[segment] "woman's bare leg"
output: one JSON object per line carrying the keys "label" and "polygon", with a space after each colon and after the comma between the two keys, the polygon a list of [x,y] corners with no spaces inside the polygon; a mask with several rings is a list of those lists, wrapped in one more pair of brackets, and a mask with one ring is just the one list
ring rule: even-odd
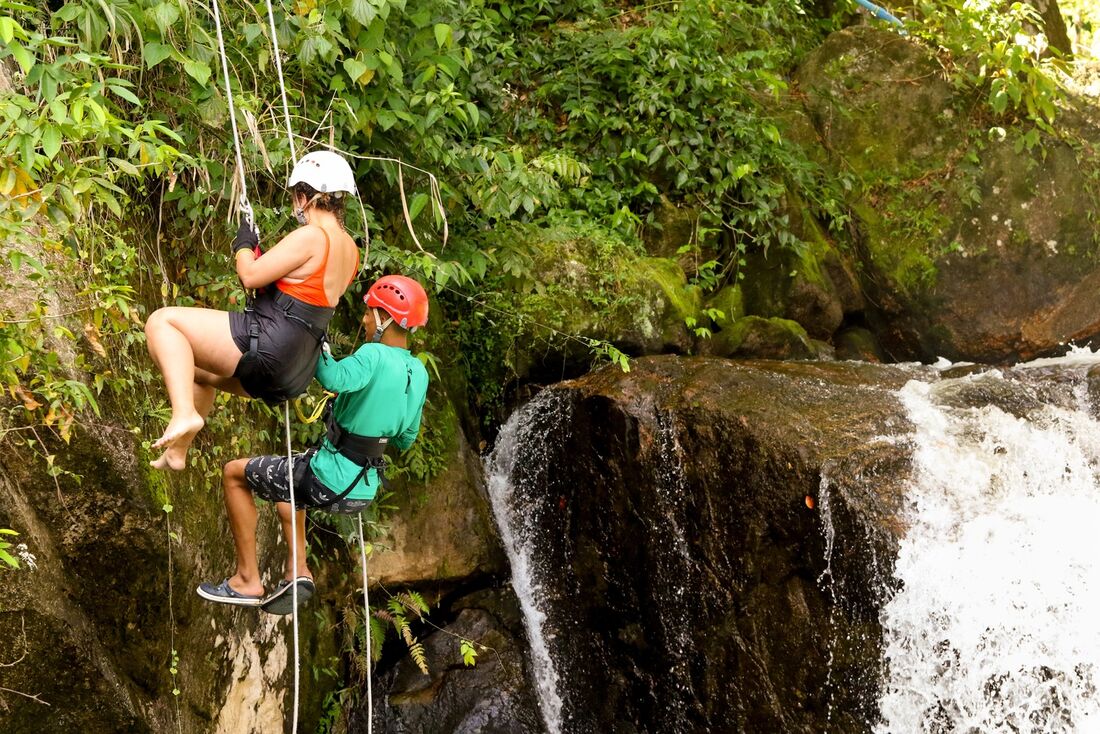
{"label": "woman's bare leg", "polygon": [[198,367],[204,375],[230,379],[242,354],[231,338],[228,313],[207,309],[171,307],[159,309],[150,316],[145,327],[149,352],[163,373],[173,415],[162,437],[153,444],[154,448],[165,448],[164,455],[150,464],[156,468],[183,469],[186,463],[186,453],[194,437],[204,425],[203,411],[208,413],[213,403],[213,393],[206,389],[196,390]]}

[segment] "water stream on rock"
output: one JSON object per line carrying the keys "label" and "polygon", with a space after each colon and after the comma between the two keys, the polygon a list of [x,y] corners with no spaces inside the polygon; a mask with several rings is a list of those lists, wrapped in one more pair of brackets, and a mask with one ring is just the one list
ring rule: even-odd
{"label": "water stream on rock", "polygon": [[1100,730],[1100,698],[1096,690],[1100,669],[1100,582],[1095,565],[1100,553],[1100,425],[1090,410],[1086,366],[1100,362],[1093,353],[1076,351],[1067,358],[929,383],[912,381],[900,393],[914,427],[914,472],[908,498],[911,513],[893,572],[903,585],[881,612],[888,672],[882,690],[877,732],[1087,732]]}
{"label": "water stream on rock", "polygon": [[548,733],[559,734],[562,730],[562,700],[558,691],[558,674],[547,643],[554,638],[546,619],[546,600],[541,593],[542,580],[547,572],[545,560],[537,555],[536,542],[542,530],[539,524],[538,477],[521,478],[517,470],[520,465],[545,465],[548,441],[540,438],[552,436],[554,427],[568,421],[568,404],[558,395],[546,391],[511,416],[499,433],[494,451],[487,461],[488,487],[494,514],[510,563],[512,583],[524,617],[531,653],[531,663],[540,710]]}

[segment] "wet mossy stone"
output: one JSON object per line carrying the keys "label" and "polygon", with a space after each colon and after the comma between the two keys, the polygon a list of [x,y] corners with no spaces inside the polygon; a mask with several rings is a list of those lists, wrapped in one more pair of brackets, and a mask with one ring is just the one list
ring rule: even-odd
{"label": "wet mossy stone", "polygon": [[795,321],[779,318],[766,318],[758,316],[745,316],[713,336],[709,352],[716,356],[776,359],[812,359],[818,356],[819,350],[815,347],[805,329]]}
{"label": "wet mossy stone", "polygon": [[705,308],[717,310],[722,313],[722,317],[716,321],[719,328],[732,323],[745,315],[744,296],[740,285],[728,285],[713,294],[706,302]]}
{"label": "wet mossy stone", "polygon": [[684,322],[689,317],[698,317],[702,304],[700,288],[689,285],[683,269],[674,259],[645,256],[640,246],[595,225],[571,226],[560,225],[546,230],[524,225],[512,230],[531,257],[531,273],[538,277],[538,284],[522,285],[502,294],[500,306],[513,315],[516,336],[506,360],[514,373],[522,379],[543,366],[553,365],[560,372],[563,362],[589,363],[591,350],[583,343],[561,336],[565,334],[609,342],[630,355],[689,352],[695,340]]}
{"label": "wet mossy stone", "polygon": [[835,357],[840,360],[874,362],[879,363],[887,361],[886,357],[873,332],[868,329],[859,327],[851,327],[839,331],[835,338]]}

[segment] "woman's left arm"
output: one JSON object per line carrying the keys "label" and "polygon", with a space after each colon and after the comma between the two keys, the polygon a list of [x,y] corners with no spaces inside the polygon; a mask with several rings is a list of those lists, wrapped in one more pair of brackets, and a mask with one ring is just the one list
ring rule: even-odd
{"label": "woman's left arm", "polygon": [[261,288],[293,272],[309,261],[313,254],[313,239],[307,227],[301,227],[290,233],[261,257],[257,257],[252,250],[242,249],[236,253],[235,260],[237,273],[244,287],[248,289]]}

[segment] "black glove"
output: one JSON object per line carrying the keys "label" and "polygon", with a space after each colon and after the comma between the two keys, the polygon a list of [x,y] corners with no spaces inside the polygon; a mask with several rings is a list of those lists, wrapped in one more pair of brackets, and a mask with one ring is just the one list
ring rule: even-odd
{"label": "black glove", "polygon": [[258,238],[255,232],[249,224],[246,218],[242,216],[240,219],[240,225],[232,244],[232,252],[234,256],[242,249],[255,249],[259,243]]}

